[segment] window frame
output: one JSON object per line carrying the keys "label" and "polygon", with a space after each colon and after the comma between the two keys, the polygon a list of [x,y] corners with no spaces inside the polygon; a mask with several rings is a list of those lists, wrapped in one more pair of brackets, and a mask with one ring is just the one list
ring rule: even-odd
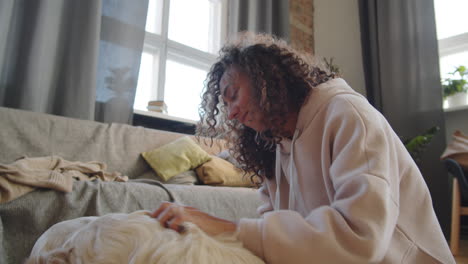
{"label": "window frame", "polygon": [[[145,30],[145,36],[143,49],[142,53],[149,53],[153,55],[153,74],[154,78],[151,83],[149,100],[164,100],[165,95],[166,71],[166,63],[168,59],[196,68],[206,71],[210,69],[211,65],[216,62],[217,54],[203,51],[172,40],[168,38],[170,0],[162,0],[162,9],[161,34],[149,32]],[[215,0],[221,3],[219,20],[214,23],[219,24],[219,33],[215,37],[215,41],[219,41],[220,45],[224,43],[227,27],[227,0]],[[134,112],[138,109],[134,108]],[[144,111],[151,112],[145,109]]]}
{"label": "window frame", "polygon": [[439,54],[440,58],[468,51],[468,32],[438,40],[439,48]]}

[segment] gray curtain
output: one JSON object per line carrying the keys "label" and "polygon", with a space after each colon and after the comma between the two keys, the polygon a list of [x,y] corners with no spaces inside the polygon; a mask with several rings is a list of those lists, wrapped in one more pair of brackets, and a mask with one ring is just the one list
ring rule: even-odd
{"label": "gray curtain", "polygon": [[415,136],[434,126],[438,126],[440,130],[422,154],[421,160],[418,164],[432,195],[434,207],[443,231],[447,235],[449,230],[450,202],[449,187],[447,173],[440,162],[439,158],[445,148],[445,123],[443,113],[439,70],[438,49],[433,1],[419,0],[360,0],[361,30],[367,93],[369,101],[385,116],[397,133],[403,138],[407,139]]}
{"label": "gray curtain", "polygon": [[289,41],[289,1],[285,0],[228,0],[228,34],[231,34],[242,31],[251,31],[259,33],[267,33],[275,35]]}
{"label": "gray curtain", "polygon": [[148,0],[134,2],[122,0],[37,0],[33,1],[21,0],[1,0],[0,5],[0,105],[4,106],[77,118],[110,122],[130,122],[136,85],[136,81],[143,42]]}

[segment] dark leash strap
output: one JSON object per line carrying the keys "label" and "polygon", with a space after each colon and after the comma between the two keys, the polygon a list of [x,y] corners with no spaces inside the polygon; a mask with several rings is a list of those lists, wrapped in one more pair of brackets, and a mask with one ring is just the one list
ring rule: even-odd
{"label": "dark leash strap", "polygon": [[144,183],[158,186],[162,188],[168,195],[169,199],[167,199],[171,202],[177,202],[176,198],[175,197],[171,191],[161,182],[156,180],[150,179],[131,179],[133,180],[129,180],[129,182],[133,182]]}

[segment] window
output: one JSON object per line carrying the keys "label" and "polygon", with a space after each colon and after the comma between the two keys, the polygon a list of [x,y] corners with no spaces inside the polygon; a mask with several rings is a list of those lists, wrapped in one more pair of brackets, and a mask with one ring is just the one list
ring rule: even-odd
{"label": "window", "polygon": [[434,5],[435,9],[437,33],[439,45],[440,67],[441,78],[443,79],[453,77],[450,73],[453,73],[458,66],[463,65],[468,67],[468,23],[466,23],[466,10],[468,10],[468,1],[464,0],[434,0]]}
{"label": "window", "polygon": [[167,115],[194,120],[198,120],[198,107],[201,101],[200,97],[206,75],[210,67],[214,63],[224,35],[226,12],[226,0],[149,0],[148,13],[146,28],[146,32],[135,101],[133,109],[142,110],[147,110],[148,101],[158,100],[164,101],[167,106]]}

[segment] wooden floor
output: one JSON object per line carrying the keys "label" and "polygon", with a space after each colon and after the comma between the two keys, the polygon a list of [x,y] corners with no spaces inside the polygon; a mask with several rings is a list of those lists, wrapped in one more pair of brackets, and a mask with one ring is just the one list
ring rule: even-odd
{"label": "wooden floor", "polygon": [[468,264],[468,240],[464,239],[465,240],[460,240],[460,243],[459,254],[455,257],[456,261],[457,264]]}

